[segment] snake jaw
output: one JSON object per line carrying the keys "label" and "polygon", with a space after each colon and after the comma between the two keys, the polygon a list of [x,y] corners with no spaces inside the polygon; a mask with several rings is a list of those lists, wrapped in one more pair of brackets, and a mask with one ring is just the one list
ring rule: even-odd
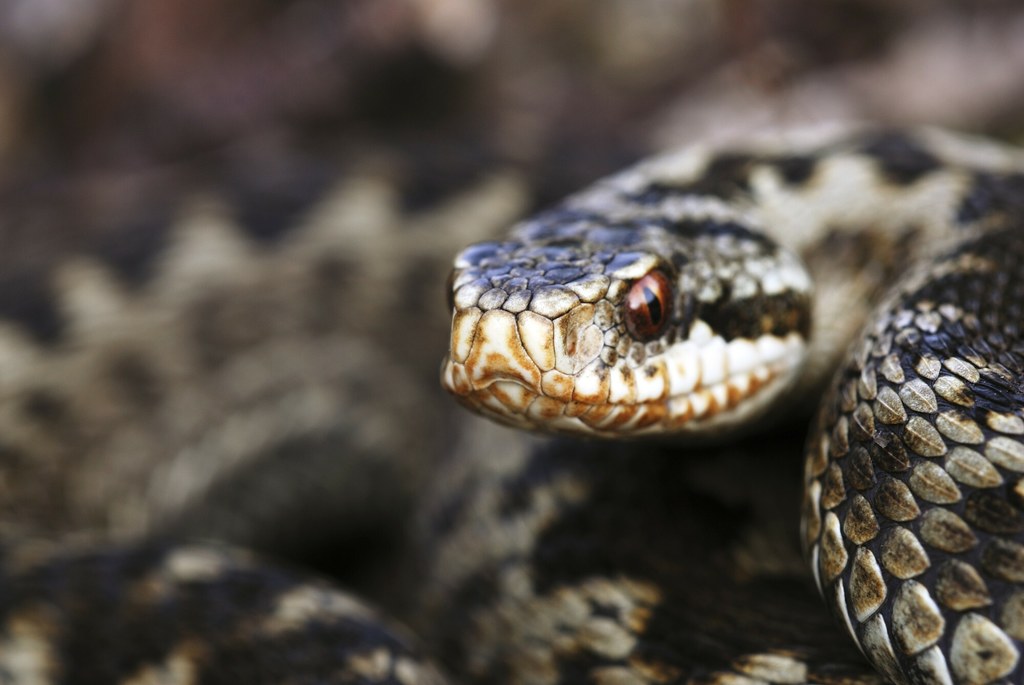
{"label": "snake jaw", "polygon": [[652,345],[655,351],[643,364],[631,366],[626,359],[613,356],[617,335],[607,335],[600,325],[608,315],[608,302],[579,304],[553,321],[528,310],[515,315],[500,308],[481,313],[478,308],[457,311],[453,316],[451,348],[442,368],[442,384],[468,408],[505,424],[548,432],[623,437],[662,432],[707,432],[710,427],[732,425],[760,412],[794,379],[803,355],[804,340],[797,332],[783,337],[767,334],[753,340],[740,338],[726,341],[701,320],[694,322],[686,339],[666,346]]}
{"label": "snake jaw", "polygon": [[533,311],[524,311],[517,315],[498,309],[480,313],[476,308],[457,312],[453,317],[451,350],[444,363],[442,384],[472,408],[526,416],[533,413],[548,419],[565,412],[564,407],[574,402],[595,403],[607,399],[608,388],[588,393],[587,375],[582,372],[595,363],[604,347],[604,334],[595,321],[596,308],[589,304],[580,304],[553,321]]}

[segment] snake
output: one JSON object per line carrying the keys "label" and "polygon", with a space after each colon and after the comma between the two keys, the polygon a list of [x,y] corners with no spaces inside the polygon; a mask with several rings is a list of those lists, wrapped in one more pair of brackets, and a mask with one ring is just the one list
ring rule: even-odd
{"label": "snake", "polygon": [[[728,146],[697,146],[642,162],[513,227],[511,235],[460,250],[448,283],[448,320],[434,297],[453,253],[480,234],[496,234],[523,209],[507,179],[488,178],[434,205],[402,204],[388,156],[339,176],[312,160],[292,157],[224,169],[222,185],[171,180],[155,197],[145,178],[102,188],[98,202],[82,204],[83,192],[48,193],[30,224],[82,224],[58,250],[31,231],[13,232],[0,272],[0,683],[79,683],[682,683],[728,685],[1020,682],[1022,641],[1020,479],[1018,222],[1024,209],[1024,153],[1004,144],[932,129],[816,131]],[[442,383],[462,404],[494,421],[446,414],[426,338],[451,323]],[[387,567],[367,565],[387,540],[399,547]]]}
{"label": "snake", "polygon": [[[806,591],[812,579],[850,649],[855,647],[883,679],[900,684],[1024,682],[1024,611],[1024,346],[1022,342],[1024,155],[1011,147],[940,130],[868,130],[812,133],[736,148],[693,147],[656,157],[597,183],[516,226],[504,237],[471,245],[457,255],[450,280],[451,344],[441,370],[442,383],[464,406],[500,424],[548,436],[507,457],[493,436],[467,448],[483,466],[468,466],[433,524],[451,538],[434,571],[438,596],[463,598],[473,606],[457,619],[479,641],[451,647],[448,657],[481,682],[714,683],[870,682],[873,678],[831,639]],[[818,405],[804,449],[795,446],[782,412]],[[786,451],[804,454],[802,497],[790,486],[786,505],[764,491],[801,476]],[[804,567],[790,552],[798,506]],[[770,529],[791,517],[778,510],[793,511],[791,538]],[[743,444],[715,453],[714,443]]]}

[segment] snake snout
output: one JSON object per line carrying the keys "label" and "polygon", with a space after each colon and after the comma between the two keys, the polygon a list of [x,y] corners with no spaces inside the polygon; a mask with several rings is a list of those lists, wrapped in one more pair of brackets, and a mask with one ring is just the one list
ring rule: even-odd
{"label": "snake snout", "polygon": [[477,404],[483,392],[500,402],[507,412],[522,413],[539,397],[567,403],[573,400],[576,375],[599,357],[604,345],[604,334],[594,322],[594,306],[581,304],[553,320],[534,311],[525,311],[515,314],[499,309],[482,312],[477,309],[458,311],[453,318],[450,350],[443,369],[442,382],[448,390]]}

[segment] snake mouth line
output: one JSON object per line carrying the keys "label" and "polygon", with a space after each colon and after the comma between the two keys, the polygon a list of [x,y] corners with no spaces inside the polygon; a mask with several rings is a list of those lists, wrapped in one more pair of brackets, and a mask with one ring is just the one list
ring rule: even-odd
{"label": "snake mouth line", "polygon": [[[553,433],[625,438],[660,433],[695,433],[744,422],[761,413],[792,381],[802,355],[803,341],[792,335],[772,347],[776,354],[706,383],[699,378],[690,378],[686,392],[670,393],[673,373],[666,368],[670,361],[649,368],[647,373],[640,369],[606,369],[601,376],[607,378],[618,376],[618,385],[625,385],[627,390],[608,388],[613,382],[604,382],[603,398],[592,401],[573,384],[577,379],[558,374],[552,376],[549,383],[533,384],[528,377],[509,370],[473,376],[473,370],[447,356],[442,367],[442,384],[464,405],[492,419],[511,426]],[[651,375],[659,375],[659,393],[640,390],[644,383],[652,384]]]}

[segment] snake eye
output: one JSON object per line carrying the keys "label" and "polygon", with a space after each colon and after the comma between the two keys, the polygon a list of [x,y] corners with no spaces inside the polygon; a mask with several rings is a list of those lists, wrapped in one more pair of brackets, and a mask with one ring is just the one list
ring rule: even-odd
{"label": "snake eye", "polygon": [[652,271],[633,283],[626,297],[625,324],[630,335],[641,342],[652,340],[662,332],[669,319],[671,302],[671,288],[667,277],[660,271]]}

